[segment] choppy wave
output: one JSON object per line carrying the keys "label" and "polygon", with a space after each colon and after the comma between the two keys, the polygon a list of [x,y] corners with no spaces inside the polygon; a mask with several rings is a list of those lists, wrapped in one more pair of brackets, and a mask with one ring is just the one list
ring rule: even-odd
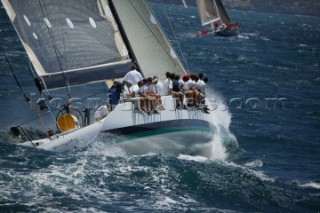
{"label": "choppy wave", "polygon": [[251,161],[244,164],[244,166],[251,168],[260,167],[264,166],[263,165],[263,161],[259,160],[258,158],[257,160]]}
{"label": "choppy wave", "polygon": [[[0,134],[0,212],[266,212],[316,212],[320,209],[319,202],[319,122],[319,61],[319,19],[271,14],[273,15],[242,11],[233,11],[232,18],[240,22],[241,30],[237,38],[208,37],[195,39],[195,32],[202,29],[198,19],[193,17],[197,14],[195,7],[187,12],[181,8],[176,11],[174,6],[170,6],[171,23],[177,31],[175,35],[169,34],[169,39],[178,40],[190,72],[202,72],[209,77],[210,95],[217,109],[211,114],[217,131],[205,154],[189,154],[173,153],[154,148],[146,148],[142,155],[130,146],[118,146],[113,137],[99,138],[86,149],[80,152],[70,153],[54,153],[16,145],[17,141],[8,133]],[[6,72],[7,67],[2,66],[0,96],[4,104],[0,104],[2,120],[1,124],[10,127],[28,119],[24,115],[22,108],[14,109],[13,105],[30,109],[20,101],[16,86],[13,85],[12,76]],[[18,38],[13,36],[12,30],[7,28],[1,31],[4,48],[16,50],[10,56],[15,60],[19,73],[23,73],[24,53],[17,45]],[[286,97],[285,108],[265,108],[265,98]],[[253,97],[263,106],[255,111],[247,110],[246,101]],[[162,9],[156,8],[162,21],[168,13],[161,14]],[[231,104],[234,99],[240,100],[235,108]],[[31,84],[32,79],[21,82],[25,85]],[[38,136],[37,130],[31,129],[32,134]],[[166,22],[163,26],[172,29]]]}
{"label": "choppy wave", "polygon": [[299,186],[303,188],[307,188],[320,189],[320,183],[318,182],[307,182],[309,183],[299,184]]}

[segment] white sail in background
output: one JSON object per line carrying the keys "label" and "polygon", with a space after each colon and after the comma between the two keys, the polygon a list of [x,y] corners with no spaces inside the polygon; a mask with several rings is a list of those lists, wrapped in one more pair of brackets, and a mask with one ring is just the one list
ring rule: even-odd
{"label": "white sail in background", "polygon": [[198,0],[196,1],[200,16],[202,23],[202,25],[207,25],[217,21],[221,23],[228,24],[230,23],[230,19],[227,14],[221,1],[219,0]]}
{"label": "white sail in background", "polygon": [[222,22],[223,23],[227,25],[231,23],[231,20],[228,15],[221,1],[222,0],[215,0],[216,5],[220,16],[220,18]]}
{"label": "white sail in background", "polygon": [[214,3],[214,1],[210,0],[198,0],[196,1],[200,16],[202,24],[203,25],[207,25],[220,19],[219,18],[219,17],[217,9]]}

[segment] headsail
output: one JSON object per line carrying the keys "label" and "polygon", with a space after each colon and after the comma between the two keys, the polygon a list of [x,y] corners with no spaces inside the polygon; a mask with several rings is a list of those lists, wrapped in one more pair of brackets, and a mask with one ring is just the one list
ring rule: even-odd
{"label": "headsail", "polygon": [[200,16],[202,23],[203,27],[205,25],[212,24],[210,23],[220,20],[217,9],[213,0],[198,0],[196,1]]}
{"label": "headsail", "polygon": [[217,21],[225,24],[229,24],[230,23],[230,19],[228,16],[222,3],[221,0],[198,0],[196,1],[200,16],[202,23],[202,25],[207,25]]}
{"label": "headsail", "polygon": [[143,74],[147,77],[151,77],[155,75],[164,80],[166,71],[173,72],[182,76],[186,73],[186,72],[180,61],[161,29],[157,20],[153,15],[148,4],[147,0],[115,0],[112,1],[131,46]]}
{"label": "headsail", "polygon": [[221,21],[225,24],[227,25],[231,23],[231,21],[221,1],[222,0],[215,0],[220,16]]}
{"label": "headsail", "polygon": [[22,0],[1,0],[25,48],[38,76],[44,80],[48,88],[53,88],[89,82],[121,77],[128,71],[130,61],[127,49],[119,33],[112,14],[106,0]]}

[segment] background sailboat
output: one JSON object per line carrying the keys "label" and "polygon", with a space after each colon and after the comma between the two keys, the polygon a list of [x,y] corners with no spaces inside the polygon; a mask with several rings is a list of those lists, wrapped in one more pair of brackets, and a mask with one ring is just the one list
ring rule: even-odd
{"label": "background sailboat", "polygon": [[196,1],[199,13],[201,19],[202,25],[207,27],[210,28],[199,32],[197,32],[197,36],[202,37],[200,36],[205,36],[209,34],[214,34],[222,36],[230,36],[237,35],[239,32],[239,28],[238,23],[232,23],[230,18],[227,13],[221,1],[222,0],[198,0]]}

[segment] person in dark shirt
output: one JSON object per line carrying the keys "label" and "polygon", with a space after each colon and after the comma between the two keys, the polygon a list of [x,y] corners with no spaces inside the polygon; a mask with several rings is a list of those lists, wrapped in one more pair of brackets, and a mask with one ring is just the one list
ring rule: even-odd
{"label": "person in dark shirt", "polygon": [[111,110],[119,103],[120,95],[122,91],[122,87],[121,83],[114,80],[113,83],[113,84],[110,89],[109,87],[108,93],[109,97],[109,103]]}
{"label": "person in dark shirt", "polygon": [[176,108],[179,109],[183,109],[183,103],[184,95],[181,91],[181,88],[179,80],[179,76],[174,74],[173,72],[171,76],[172,84],[172,95],[176,100]]}

